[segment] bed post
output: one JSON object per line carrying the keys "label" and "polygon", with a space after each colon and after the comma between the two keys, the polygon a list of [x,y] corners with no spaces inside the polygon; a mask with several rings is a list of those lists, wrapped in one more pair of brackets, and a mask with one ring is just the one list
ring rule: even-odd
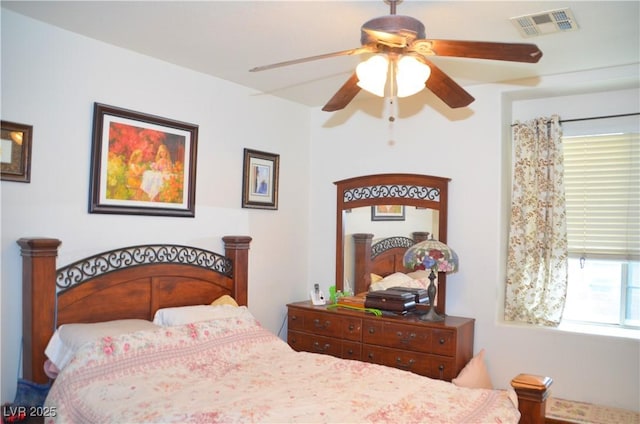
{"label": "bed post", "polygon": [[248,236],[225,236],[223,239],[225,246],[225,255],[233,261],[233,269],[234,289],[233,296],[239,305],[247,305],[248,301],[248,252],[252,238]]}
{"label": "bed post", "polygon": [[526,374],[520,374],[511,380],[511,385],[515,390],[518,397],[518,407],[521,414],[520,424],[545,424],[546,400],[550,392],[549,388],[554,381],[549,377]]}
{"label": "bed post", "polygon": [[61,240],[49,238],[21,238],[17,242],[20,246],[23,259],[22,277],[23,355],[23,378],[39,383],[46,383],[49,379],[44,372],[45,357],[44,352],[55,327],[56,279],[56,258]]}
{"label": "bed post", "polygon": [[371,284],[371,252],[372,240],[374,235],[369,233],[356,233],[352,235],[354,242],[354,252],[355,260],[354,271],[353,294],[356,294],[368,291]]}

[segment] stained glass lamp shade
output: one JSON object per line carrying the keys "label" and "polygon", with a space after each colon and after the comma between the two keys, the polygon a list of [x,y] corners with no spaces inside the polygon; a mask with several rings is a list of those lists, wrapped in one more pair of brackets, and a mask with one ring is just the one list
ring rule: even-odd
{"label": "stained glass lamp shade", "polygon": [[429,312],[419,318],[425,321],[441,321],[445,319],[435,311],[435,301],[437,290],[434,281],[436,278],[436,272],[443,272],[448,273],[457,271],[458,267],[458,256],[449,246],[437,240],[430,239],[415,244],[407,250],[403,258],[403,263],[406,268],[413,271],[420,270],[431,270],[429,277],[430,283],[427,289],[430,305]]}

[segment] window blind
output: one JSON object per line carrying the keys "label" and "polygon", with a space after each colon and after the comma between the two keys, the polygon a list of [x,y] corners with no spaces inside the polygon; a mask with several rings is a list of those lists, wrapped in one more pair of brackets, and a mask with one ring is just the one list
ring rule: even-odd
{"label": "window blind", "polygon": [[568,244],[569,253],[571,257],[605,258],[623,260],[640,260],[640,135],[636,133],[621,134],[593,135],[569,137],[563,137]]}

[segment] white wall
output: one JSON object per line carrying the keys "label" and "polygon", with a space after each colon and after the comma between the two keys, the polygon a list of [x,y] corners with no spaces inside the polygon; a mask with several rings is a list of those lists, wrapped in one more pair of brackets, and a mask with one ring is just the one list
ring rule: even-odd
{"label": "white wall", "polygon": [[[390,133],[388,121],[375,110],[375,104],[352,106],[332,116],[318,110],[312,114],[312,141],[311,218],[318,225],[311,226],[311,273],[320,281],[333,285],[335,268],[326,265],[333,264],[335,253],[335,181],[360,175],[391,172],[423,173],[450,178],[448,243],[460,256],[460,271],[448,276],[447,309],[448,314],[475,317],[475,352],[486,347],[488,364],[495,387],[507,387],[511,378],[522,371],[554,377],[553,391],[555,396],[640,410],[640,352],[638,340],[567,333],[557,330],[502,323],[505,252],[507,221],[504,206],[508,199],[509,176],[506,172],[514,100],[540,96],[557,95],[562,85],[580,89],[606,83],[609,88],[638,83],[638,65],[627,67],[552,77],[510,85],[479,85],[467,88],[476,99],[469,111],[449,111],[428,93],[400,100],[401,115]],[[635,111],[640,103],[635,90]],[[609,109],[601,108],[602,113],[610,113]]]}
{"label": "white wall", "polygon": [[[250,253],[249,300],[252,310],[264,326],[275,333],[280,329],[286,311],[285,303],[305,297],[307,282],[309,155],[309,112],[307,108],[269,96],[256,96],[246,88],[63,31],[2,9],[2,119],[33,125],[32,175],[30,184],[3,181],[0,186],[2,198],[2,265],[1,304],[2,402],[13,401],[17,374],[21,333],[21,265],[17,238],[29,236],[55,237],[62,240],[58,263],[63,264],[103,250],[133,244],[160,242],[188,244],[223,252],[221,237],[230,234],[249,235],[253,237]],[[195,218],[88,214],[88,205],[92,112],[94,101],[199,125]],[[280,154],[279,210],[275,211],[253,210],[240,208],[244,147]]]}

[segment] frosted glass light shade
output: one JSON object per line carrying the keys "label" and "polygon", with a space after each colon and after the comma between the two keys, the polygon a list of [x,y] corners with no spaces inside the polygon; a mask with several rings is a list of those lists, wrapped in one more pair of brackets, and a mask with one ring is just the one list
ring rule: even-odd
{"label": "frosted glass light shade", "polygon": [[430,67],[410,56],[403,56],[397,63],[397,74],[396,78],[397,88],[397,97],[406,97],[417,93],[425,88],[425,84],[429,77],[431,72]]}
{"label": "frosted glass light shade", "polygon": [[384,90],[387,79],[388,67],[388,61],[386,57],[382,55],[376,55],[361,63],[356,68],[356,74],[358,78],[358,82],[357,85],[363,89],[379,97],[384,97]]}

